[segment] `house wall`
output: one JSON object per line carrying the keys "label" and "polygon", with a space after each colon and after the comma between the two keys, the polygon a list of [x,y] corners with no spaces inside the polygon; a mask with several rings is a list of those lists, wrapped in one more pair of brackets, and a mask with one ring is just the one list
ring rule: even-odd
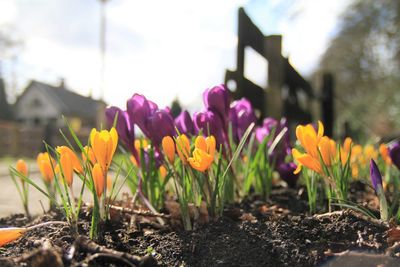
{"label": "house wall", "polygon": [[17,120],[26,123],[30,125],[46,125],[49,120],[59,121],[60,117],[60,114],[56,106],[52,102],[51,98],[38,88],[33,87],[28,90],[20,98],[16,104],[15,113]]}

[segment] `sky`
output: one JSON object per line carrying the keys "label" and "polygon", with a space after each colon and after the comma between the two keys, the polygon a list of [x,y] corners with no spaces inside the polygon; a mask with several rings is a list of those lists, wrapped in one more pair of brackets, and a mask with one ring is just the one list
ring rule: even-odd
{"label": "sky", "polygon": [[[194,111],[202,106],[201,94],[205,89],[223,82],[226,69],[236,69],[237,21],[237,11],[239,7],[244,7],[247,13],[264,34],[283,34],[283,55],[288,56],[292,65],[303,75],[309,75],[317,67],[319,59],[327,47],[329,41],[338,30],[340,14],[349,4],[350,0],[321,1],[317,0],[211,0],[196,1],[180,0],[165,1],[161,0],[109,0],[106,6],[106,14],[107,18],[104,99],[108,104],[125,108],[126,100],[136,93],[141,93],[162,107],[169,105],[177,97],[184,108]],[[11,37],[21,41],[20,45],[6,54],[0,54],[2,62],[1,72],[7,83],[8,100],[14,101],[31,79],[42,81],[57,86],[62,78],[71,90],[86,96],[91,95],[97,99],[101,96],[100,87],[101,68],[100,45],[100,7],[99,0],[0,0],[0,30],[10,33]],[[245,75],[262,86],[266,85],[267,63],[254,51],[246,49]]]}

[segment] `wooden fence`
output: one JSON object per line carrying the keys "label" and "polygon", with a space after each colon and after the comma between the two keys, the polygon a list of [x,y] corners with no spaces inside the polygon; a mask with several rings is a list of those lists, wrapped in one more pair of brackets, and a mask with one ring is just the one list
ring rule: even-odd
{"label": "wooden fence", "polygon": [[[261,113],[261,118],[268,116],[279,118],[285,116],[291,125],[295,125],[299,123],[308,123],[312,121],[312,101],[316,101],[320,104],[321,112],[321,118],[325,126],[325,132],[328,136],[332,136],[332,132],[334,116],[333,104],[333,79],[332,75],[328,74],[323,75],[323,86],[320,94],[314,91],[309,82],[301,75],[297,71],[290,63],[288,59],[282,55],[282,36],[278,35],[273,35],[265,36],[251,20],[247,15],[242,7],[238,13],[238,32],[237,65],[236,70],[226,70],[225,83],[228,84],[232,79],[236,84],[236,89],[233,93],[233,98],[238,99],[244,97],[250,100],[255,108]],[[267,82],[267,88],[263,88],[249,80],[244,76],[245,56],[245,48],[249,46],[268,61]]]}
{"label": "wooden fence", "polygon": [[[58,129],[53,129],[50,131],[44,127],[38,127],[28,126],[24,124],[13,122],[0,121],[0,157],[6,156],[23,157],[28,157],[35,158],[38,153],[44,151],[44,140],[51,146],[65,145],[66,142],[61,135]],[[89,133],[88,131],[77,132],[78,137],[83,144],[86,144],[88,139]],[[71,143],[74,143],[69,134],[68,129],[61,129],[67,136]]]}

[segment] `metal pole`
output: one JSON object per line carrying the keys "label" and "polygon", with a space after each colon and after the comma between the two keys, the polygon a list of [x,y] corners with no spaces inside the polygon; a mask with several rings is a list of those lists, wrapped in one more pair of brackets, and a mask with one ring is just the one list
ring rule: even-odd
{"label": "metal pole", "polygon": [[108,0],[100,0],[101,7],[100,14],[100,44],[100,56],[101,60],[100,79],[100,99],[102,100],[104,96],[105,86],[105,64],[106,44],[106,4]]}

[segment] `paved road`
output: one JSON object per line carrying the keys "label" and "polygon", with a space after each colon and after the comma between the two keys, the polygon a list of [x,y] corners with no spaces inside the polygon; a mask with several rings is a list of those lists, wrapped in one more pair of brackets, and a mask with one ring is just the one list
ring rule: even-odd
{"label": "paved road", "polygon": [[[8,171],[8,167],[9,163],[2,162],[0,165],[0,189],[2,189],[0,192],[0,217],[7,216],[16,213],[23,213],[24,211],[20,199],[18,192],[12,180],[9,175]],[[29,198],[30,200],[29,207],[31,214],[38,214],[43,213],[42,204],[46,210],[49,205],[47,198],[35,188],[31,186],[29,193]],[[38,169],[34,161],[29,163],[30,171],[30,177],[38,184],[43,188],[45,188],[40,176]],[[78,196],[81,189],[82,183],[78,176],[74,176],[73,189],[76,196]],[[91,202],[92,196],[89,190],[85,190],[84,197],[84,201]],[[129,192],[128,186],[127,188],[126,186],[120,191]]]}

